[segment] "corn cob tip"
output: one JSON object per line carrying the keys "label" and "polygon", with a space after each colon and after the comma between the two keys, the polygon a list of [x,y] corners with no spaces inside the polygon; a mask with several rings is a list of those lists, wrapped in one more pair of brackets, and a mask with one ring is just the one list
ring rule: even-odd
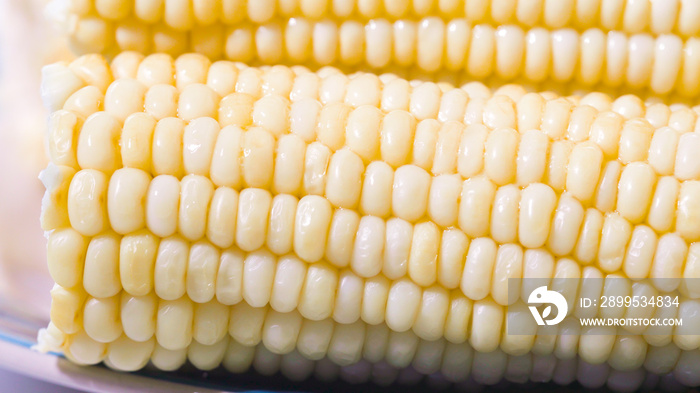
{"label": "corn cob tip", "polygon": [[42,67],[41,96],[45,107],[51,111],[57,110],[61,108],[71,94],[86,85],[85,82],[71,71],[66,63],[55,63]]}

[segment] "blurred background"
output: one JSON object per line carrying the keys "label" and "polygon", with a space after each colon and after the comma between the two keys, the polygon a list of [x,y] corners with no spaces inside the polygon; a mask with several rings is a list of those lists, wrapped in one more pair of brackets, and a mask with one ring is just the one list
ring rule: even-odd
{"label": "blurred background", "polygon": [[46,164],[43,136],[46,128],[47,111],[43,108],[39,92],[41,71],[43,65],[51,62],[70,59],[70,54],[55,29],[44,17],[44,10],[47,0],[0,0],[0,313],[8,313],[42,322],[48,321],[49,291],[52,284],[45,264],[45,241],[39,225],[40,202],[44,189],[37,176]]}
{"label": "blurred background", "polygon": [[[42,65],[52,62],[70,59],[70,54],[64,44],[44,17],[45,0],[0,0],[0,332],[9,333],[12,338],[34,339],[37,327],[47,324],[50,301],[49,291],[52,285],[45,263],[45,240],[39,225],[40,202],[44,190],[37,176],[46,164],[43,138],[46,127],[47,111],[43,108],[39,90]],[[15,372],[0,368],[0,391],[45,392],[68,393],[77,391],[25,376],[30,370]],[[25,363],[18,368],[30,366]],[[9,358],[13,353],[4,353]],[[12,362],[18,359],[3,359]]]}

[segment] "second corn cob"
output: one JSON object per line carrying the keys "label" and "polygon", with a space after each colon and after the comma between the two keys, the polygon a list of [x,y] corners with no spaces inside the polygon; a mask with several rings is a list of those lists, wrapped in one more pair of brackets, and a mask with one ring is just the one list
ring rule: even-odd
{"label": "second corn cob", "polygon": [[[587,87],[598,85],[650,90],[657,94],[678,93],[685,97],[695,97],[700,91],[700,79],[697,72],[700,47],[694,33],[699,25],[693,21],[700,8],[691,1],[579,1],[493,2],[485,1],[413,3],[415,16],[409,12],[409,2],[359,2],[353,1],[329,2],[285,2],[275,7],[277,2],[233,2],[205,1],[192,3],[172,1],[157,3],[126,1],[74,2],[68,29],[73,47],[79,52],[117,53],[126,50],[136,50],[144,53],[163,52],[178,55],[192,50],[216,59],[275,64],[283,62],[352,66],[363,64],[373,69],[382,69],[389,66],[414,67],[429,73],[445,69],[479,79],[494,75],[504,80],[519,78],[529,81],[576,81]],[[360,20],[349,20],[355,7]],[[571,20],[579,21],[573,26],[567,24]]]}

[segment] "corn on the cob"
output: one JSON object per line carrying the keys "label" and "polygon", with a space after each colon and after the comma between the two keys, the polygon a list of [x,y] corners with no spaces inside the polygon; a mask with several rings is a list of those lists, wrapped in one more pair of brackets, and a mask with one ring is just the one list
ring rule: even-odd
{"label": "corn on the cob", "polygon": [[[360,74],[346,76],[328,67],[314,74],[297,67],[252,68],[224,61],[212,63],[200,55],[166,56],[123,53],[110,65],[94,54],[46,68],[43,90],[52,113],[48,138],[51,164],[41,177],[47,188],[41,224],[49,233],[48,267],[57,284],[52,291],[52,323],[41,340],[80,363],[104,362],[117,370],[138,370],[150,360],[162,369],[177,369],[187,357],[197,367],[210,370],[220,363],[235,372],[253,365],[262,374],[283,370],[294,378],[304,378],[318,366],[337,370],[320,377],[364,381],[375,371],[388,384],[402,368],[455,383],[469,378],[467,359],[474,355],[470,376],[478,383],[491,384],[503,378],[543,380],[562,364],[557,378],[570,383],[577,373],[582,383],[634,387],[645,379],[642,367],[655,374],[674,372],[681,383],[697,386],[699,290],[688,283],[699,276],[700,167],[694,153],[697,109],[646,103],[629,95],[615,100],[599,94],[566,98],[509,88],[493,95],[483,85],[451,86]],[[515,278],[525,295],[536,278],[562,292],[576,317],[682,317],[684,326],[579,329],[568,323],[540,331],[531,319],[523,296],[507,287]],[[651,294],[681,294],[679,307],[651,313],[642,307],[577,309],[578,298]],[[502,333],[509,326],[533,326],[527,335]],[[610,371],[609,377],[589,380],[590,373]]]}
{"label": "corn on the cob", "polygon": [[[270,210],[270,226],[279,227],[266,242],[278,255],[291,251],[293,221],[313,220],[321,232],[330,231],[327,259],[338,266],[348,265],[342,256],[352,255],[354,232],[365,233],[376,245],[364,244],[359,236],[354,245],[384,250],[384,242],[377,243],[389,224],[375,218],[352,217],[344,210],[359,207],[362,214],[399,219],[390,228],[406,228],[396,242],[411,242],[412,224],[425,216],[442,228],[457,226],[468,237],[492,236],[499,243],[519,242],[530,249],[546,245],[557,257],[572,254],[582,263],[591,263],[597,257],[602,270],[614,273],[622,268],[626,245],[633,235],[645,240],[645,252],[625,264],[626,274],[641,278],[649,274],[656,241],[649,227],[660,232],[671,230],[688,242],[696,241],[700,233],[693,215],[700,196],[696,185],[700,172],[693,156],[695,112],[681,109],[678,114],[691,116],[691,121],[655,130],[649,122],[635,118],[628,120],[613,111],[592,115],[582,125],[556,110],[559,106],[572,107],[568,100],[556,99],[542,104],[543,121],[519,121],[518,108],[531,117],[529,94],[514,103],[508,97],[496,96],[483,103],[483,114],[468,127],[451,120],[442,123],[423,116],[435,116],[437,105],[425,113],[426,106],[416,102],[410,114],[398,108],[385,114],[364,104],[357,107],[331,103],[320,110],[317,102],[307,98],[291,104],[275,94],[239,103],[237,92],[224,97],[219,105],[219,119],[224,128],[212,119],[196,118],[187,125],[177,118],[155,119],[143,113],[119,114],[111,102],[143,102],[118,91],[122,80],[112,83],[105,98],[105,111],[88,116],[79,132],[61,127],[67,122],[77,128],[77,117],[65,109],[54,114],[56,127],[50,130],[49,145],[55,164],[65,165],[63,186],[53,187],[67,205],[68,221],[83,235],[92,236],[111,226],[122,235],[146,227],[160,237],[174,234],[178,225],[183,236],[192,242],[206,236],[222,249],[235,243],[248,252],[264,245]],[[223,220],[238,209],[258,211],[257,228],[238,220],[245,229],[237,232],[234,220]],[[324,242],[314,244],[315,250],[304,250],[303,240],[294,239],[293,250],[311,263],[324,257]],[[107,121],[114,139],[119,137],[118,120],[125,118],[121,149],[109,139],[100,144],[92,134],[102,134]],[[79,208],[82,189],[105,196],[105,202]],[[55,229],[62,209],[45,209],[45,229]],[[237,206],[240,187],[265,188],[287,196],[274,197],[262,190],[244,190],[243,206]],[[217,116],[216,99],[195,110],[200,115]],[[204,85],[193,84],[181,88],[184,96],[192,86],[216,95]],[[303,197],[300,206],[294,195],[321,194],[328,199]],[[371,275],[378,267],[356,267],[361,275]],[[212,201],[212,210],[189,210],[191,204],[207,206]],[[289,113],[290,121],[275,119],[273,112]],[[418,101],[426,89],[421,84],[412,95]],[[509,127],[541,128],[520,134]],[[335,257],[336,244],[351,244]],[[132,199],[145,199],[144,206],[129,204]],[[194,92],[187,101],[202,103]],[[131,169],[117,169],[121,161]],[[81,137],[66,140],[67,136],[79,133]],[[240,234],[254,228],[256,235]],[[685,256],[674,265],[680,270]],[[247,131],[235,126],[256,126]],[[432,231],[434,239],[439,242],[439,232]],[[171,215],[179,204],[181,214]],[[135,185],[128,188],[118,186],[122,183]],[[672,144],[683,142],[679,150]]]}
{"label": "corn on the cob", "polygon": [[[394,332],[412,330],[426,341],[444,338],[453,343],[468,341],[478,350],[487,352],[499,346],[510,355],[530,349],[533,344],[528,338],[503,335],[492,327],[510,323],[528,326],[532,323],[524,305],[531,281],[523,281],[522,295],[504,288],[504,281],[509,278],[540,279],[563,293],[571,310],[579,317],[629,318],[654,315],[653,309],[643,307],[617,308],[580,307],[579,297],[612,296],[655,296],[659,293],[650,282],[633,283],[619,274],[604,274],[594,267],[579,268],[572,259],[549,260],[545,251],[537,250],[523,252],[517,247],[506,245],[499,247],[496,267],[485,263],[475,266],[468,256],[460,289],[439,285],[422,288],[406,278],[390,279],[383,275],[362,278],[348,269],[337,269],[325,263],[307,265],[293,254],[277,258],[265,249],[245,254],[235,247],[221,252],[207,242],[197,242],[190,247],[180,239],[164,238],[152,253],[158,255],[134,267],[133,256],[128,253],[138,235],[130,235],[122,239],[119,255],[105,256],[110,262],[120,257],[118,273],[114,267],[96,272],[101,261],[94,257],[100,246],[105,237],[99,237],[88,246],[83,274],[73,279],[86,284],[70,287],[57,285],[52,292],[54,302],[52,316],[54,324],[65,333],[73,333],[82,327],[94,340],[110,342],[121,334],[120,320],[127,337],[141,341],[150,338],[160,325],[165,329],[181,320],[192,321],[193,305],[210,310],[207,314],[225,319],[229,308],[264,307],[268,305],[277,312],[297,312],[309,320],[331,319],[347,325],[361,320],[368,324],[386,323]],[[657,329],[629,328],[635,334],[646,333],[645,340],[652,345],[662,345],[673,341],[680,349],[693,350],[700,346],[698,336],[692,334],[698,322],[694,314],[700,306],[697,300],[685,297],[679,302],[678,316],[686,321],[682,327]],[[583,355],[586,361],[604,361],[609,347],[602,346]],[[174,310],[157,321],[153,318],[157,309]],[[585,283],[604,278],[605,286],[597,287]],[[484,243],[484,239],[474,239],[472,250]],[[163,346],[175,340],[159,336]],[[55,259],[60,256],[53,249],[50,256]],[[475,252],[489,252],[483,247]],[[66,281],[54,273],[58,281]],[[520,261],[524,266],[512,266]],[[249,316],[240,320],[255,319]]]}

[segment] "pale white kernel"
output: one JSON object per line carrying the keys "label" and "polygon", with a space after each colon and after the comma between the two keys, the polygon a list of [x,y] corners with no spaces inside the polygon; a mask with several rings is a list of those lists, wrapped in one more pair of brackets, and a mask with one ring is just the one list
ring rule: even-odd
{"label": "pale white kernel", "polygon": [[514,103],[507,95],[495,95],[487,100],[483,109],[483,124],[492,129],[507,128],[514,128],[517,123]]}
{"label": "pale white kernel", "polygon": [[328,262],[338,267],[344,267],[350,264],[356,236],[360,220],[360,216],[356,210],[338,209],[333,213],[329,229],[327,242],[326,246],[325,257]]}
{"label": "pale white kernel", "polygon": [[[93,237],[88,244],[84,259],[83,275],[82,279],[84,288],[87,293],[94,297],[104,298],[116,295],[121,289],[121,284],[119,274],[119,259],[120,239],[116,234],[110,233],[106,233]],[[47,248],[47,260],[49,267],[49,273],[51,269],[53,255],[51,248]],[[62,263],[66,261],[62,255],[60,255]],[[70,253],[74,254],[74,248],[71,246]],[[58,231],[53,233],[58,235],[62,231]],[[51,245],[51,236],[47,245]],[[72,246],[72,242],[66,243]],[[78,261],[83,258],[73,260]]]}
{"label": "pale white kernel", "polygon": [[130,114],[137,112],[142,112],[144,109],[144,98],[146,91],[146,87],[138,81],[133,79],[124,78],[115,80],[108,88],[105,94],[104,108],[106,112],[113,116],[118,120],[123,122]]}
{"label": "pale white kernel", "polygon": [[500,340],[501,332],[501,328],[504,318],[504,311],[503,307],[497,304],[490,298],[486,298],[473,303],[473,315],[471,323],[471,331],[469,337],[469,342],[476,351],[483,352],[490,352],[496,349]]}
{"label": "pale white kernel", "polygon": [[249,305],[253,307],[263,307],[268,304],[271,296],[274,281],[276,260],[273,254],[266,250],[261,250],[252,252],[246,256],[243,266],[243,279],[242,296]]}
{"label": "pale white kernel", "polygon": [[217,61],[212,63],[207,74],[207,79],[206,84],[210,87],[222,97],[224,97],[234,92],[235,88],[236,80],[238,76],[238,70],[233,63],[226,61]]}
{"label": "pale white kernel", "polygon": [[298,201],[296,197],[286,194],[278,194],[272,200],[269,216],[269,223],[267,233],[266,245],[270,251],[278,255],[282,255],[292,251],[293,246],[294,224]]}
{"label": "pale white kernel", "polygon": [[669,233],[659,237],[651,268],[650,277],[655,287],[664,292],[670,292],[676,290],[680,282],[684,262],[688,253],[688,244],[677,234],[673,233]]}
{"label": "pale white kernel", "polygon": [[318,118],[318,122],[312,125],[313,133],[308,133],[311,135],[316,135],[319,142],[323,143],[333,151],[340,150],[345,145],[346,137],[346,127],[348,123],[348,119],[353,109],[350,105],[343,103],[335,102],[324,106],[320,109],[320,113],[316,114],[312,109],[308,111],[314,121]]}
{"label": "pale white kernel", "polygon": [[262,340],[262,331],[263,325],[268,308],[264,307],[255,308],[250,306],[247,302],[242,302],[231,307],[228,330],[229,335],[236,341],[245,346],[255,346]]}
{"label": "pale white kernel", "polygon": [[496,192],[496,187],[489,179],[483,176],[471,178],[463,182],[459,212],[458,222],[461,230],[471,237],[488,236],[491,212],[491,208]]}
{"label": "pale white kernel", "polygon": [[390,329],[396,332],[404,332],[411,328],[417,316],[420,303],[422,296],[422,289],[418,286],[407,279],[401,279],[394,282],[391,286],[388,297],[386,313],[386,322]]}
{"label": "pale white kernel", "polygon": [[298,312],[294,311],[287,313],[280,313],[274,310],[269,310],[266,315],[262,333],[262,342],[267,349],[273,353],[280,354],[285,354],[291,352],[295,347],[296,341],[300,331],[302,322],[302,318]]}
{"label": "pale white kernel", "polygon": [[678,140],[677,150],[675,156],[674,175],[680,180],[700,180],[700,158],[697,153],[700,149],[700,136],[693,132],[681,134]]}
{"label": "pale white kernel", "polygon": [[257,127],[252,127],[241,136],[242,158],[240,162],[243,179],[246,185],[250,187],[268,188],[272,181],[274,170],[274,160],[275,140],[273,135],[264,129]]}
{"label": "pale white kernel", "polygon": [[[51,278],[59,285],[66,288],[71,288],[80,284],[83,277],[83,265],[85,261],[89,240],[73,229],[71,228],[64,228],[53,231],[48,237],[47,248],[47,262]],[[98,272],[88,272],[91,274],[85,278],[93,278],[91,276],[99,274]],[[100,277],[94,277],[96,280]],[[98,245],[96,244],[93,249]]]}
{"label": "pale white kernel", "polygon": [[622,172],[618,186],[617,211],[625,218],[634,224],[642,222],[646,217],[652,198],[652,194],[656,181],[656,175],[652,167],[645,163],[634,162],[626,165]]}
{"label": "pale white kernel", "polygon": [[338,273],[336,269],[327,264],[321,262],[309,266],[300,297],[298,309],[301,314],[305,318],[312,320],[317,321],[330,317],[335,300],[335,296],[338,279]]}
{"label": "pale white kernel", "polygon": [[199,118],[193,120],[185,127],[183,137],[183,165],[185,173],[205,176],[209,176],[209,170],[215,145],[219,131],[219,125],[213,118]]}
{"label": "pale white kernel", "polygon": [[161,300],[158,305],[156,325],[156,338],[159,345],[166,349],[173,350],[185,349],[192,342],[193,318],[193,303],[186,297],[182,297],[176,300]]}
{"label": "pale white kernel", "polygon": [[124,335],[135,341],[142,342],[151,339],[155,333],[156,327],[156,312],[159,299],[153,293],[143,296],[132,296],[122,292],[121,301],[121,315],[120,317]]}
{"label": "pale white kernel", "polygon": [[568,169],[566,175],[566,189],[576,198],[583,202],[587,202],[594,196],[600,175],[603,158],[603,153],[597,145],[589,142],[584,142],[574,146],[568,162]]}
{"label": "pale white kernel", "polygon": [[659,175],[669,175],[674,174],[674,167],[677,154],[676,154],[679,143],[680,133],[670,127],[662,127],[654,132],[650,145],[648,159],[650,165],[656,170]]}
{"label": "pale white kernel", "polygon": [[442,125],[438,135],[434,160],[431,171],[435,175],[443,174],[451,174],[456,172],[460,140],[464,130],[464,126],[461,122],[451,121]]}
{"label": "pale white kernel", "polygon": [[152,172],[152,148],[153,136],[156,124],[156,120],[148,114],[142,113],[134,113],[125,120],[121,133],[121,154],[123,166],[137,168],[148,172]]}
{"label": "pale white kernel", "polygon": [[545,173],[545,179],[543,183],[547,184],[555,190],[559,192],[563,191],[566,187],[568,175],[567,165],[569,161],[574,144],[570,141],[566,140],[559,140],[553,142],[551,146],[548,159],[549,161]]}
{"label": "pale white kernel", "polygon": [[356,275],[351,271],[347,269],[340,272],[338,282],[338,286],[333,314],[333,319],[337,322],[343,324],[350,324],[355,322],[360,318],[364,287],[364,280]]}
{"label": "pale white kernel", "polygon": [[211,244],[205,241],[199,241],[191,245],[189,255],[186,277],[186,287],[189,298],[196,303],[205,303],[214,298],[216,289],[215,288],[216,280],[220,259],[220,251]]}
{"label": "pale white kernel", "polygon": [[[411,93],[409,105],[409,110],[416,118],[416,120],[421,121],[427,119],[435,119],[439,110],[440,98],[440,90],[436,83],[426,82],[415,87]],[[418,62],[421,62],[420,57]],[[419,39],[419,45],[421,42]]]}
{"label": "pale white kernel", "polygon": [[121,371],[135,371],[144,367],[147,363],[155,347],[156,341],[152,339],[147,341],[141,342],[134,341],[124,335],[108,345],[106,357],[103,361],[111,368]]}
{"label": "pale white kernel", "polygon": [[649,225],[657,231],[662,233],[670,230],[675,220],[675,215],[680,189],[679,181],[674,176],[665,176],[658,179],[655,191],[652,198],[647,219]]}
{"label": "pale white kernel", "polygon": [[181,180],[180,197],[180,202],[178,218],[178,230],[186,239],[194,241],[200,239],[205,235],[209,205],[214,192],[213,185],[209,179],[205,177],[197,175],[187,175]]}
{"label": "pale white kernel", "polygon": [[520,242],[523,246],[530,248],[535,248],[540,247],[545,244],[550,231],[551,218],[555,208],[557,198],[551,187],[541,183],[534,183],[522,190],[521,198],[518,234]]}
{"label": "pale white kernel", "polygon": [[386,115],[383,119],[380,132],[381,136],[380,148],[382,160],[392,167],[396,168],[406,164],[411,152],[412,142],[416,125],[416,119],[404,110],[393,110]]}
{"label": "pale white kernel", "polygon": [[107,195],[107,208],[111,226],[118,234],[125,234],[136,231],[144,227],[146,219],[145,204],[151,176],[147,173],[141,170],[133,168],[121,168],[114,172],[110,179]]}
{"label": "pale white kernel", "polygon": [[242,127],[252,125],[252,115],[255,98],[250,94],[238,92],[232,92],[221,99],[221,100],[218,104],[218,119],[222,127],[233,125]]}
{"label": "pale white kernel", "polygon": [[540,286],[544,285],[549,286],[554,273],[555,263],[554,257],[545,249],[525,249],[523,256],[523,281],[521,285],[521,300],[526,301],[531,293]]}
{"label": "pale white kernel", "polygon": [[[386,112],[391,112],[396,110],[409,111],[409,102],[411,90],[411,86],[407,80],[399,78],[396,78],[390,81],[385,82],[382,94],[381,109]],[[402,21],[398,21],[397,24],[403,23]]]}
{"label": "pale white kernel", "polygon": [[97,112],[86,119],[79,133],[77,143],[77,161],[80,167],[86,169],[95,169],[106,173],[110,173],[121,167],[121,157],[119,153],[119,139],[121,132],[120,120],[107,112]]}
{"label": "pale white kernel", "polygon": [[[384,322],[386,309],[391,283],[391,282],[381,275],[364,279],[364,288],[362,294],[362,302],[360,314],[363,321],[371,325],[379,324]],[[371,349],[365,347],[365,351],[371,351]]]}
{"label": "pale white kernel", "polygon": [[480,24],[472,27],[470,46],[466,64],[466,71],[476,79],[488,77],[492,72],[494,63],[493,59],[495,54],[496,47],[495,42],[495,32],[492,26],[484,24]]}
{"label": "pale white kernel", "polygon": [[261,127],[268,131],[277,138],[283,134],[288,132],[289,128],[289,101],[284,97],[277,95],[267,95],[256,101],[253,107],[252,117],[253,125]]}
{"label": "pale white kernel", "polygon": [[563,194],[560,199],[552,221],[552,226],[547,244],[554,254],[560,256],[567,255],[574,249],[584,217],[584,210],[581,204],[569,194]]}
{"label": "pale white kernel", "polygon": [[108,179],[106,175],[96,170],[90,169],[84,169],[75,174],[71,181],[68,192],[67,204],[68,216],[72,227],[81,234],[87,236],[93,236],[98,234],[108,227],[107,207],[108,185]]}
{"label": "pale white kernel", "polygon": [[184,132],[185,124],[180,118],[168,117],[157,122],[153,135],[152,149],[153,169],[154,175],[171,175],[179,178],[183,175],[182,158],[182,150],[183,152],[182,137]]}
{"label": "pale white kernel", "polygon": [[461,280],[463,267],[469,245],[469,238],[461,231],[454,228],[446,229],[442,234],[440,248],[438,253],[437,270],[437,280],[443,286],[450,289],[454,289],[458,287]]}
{"label": "pale white kernel", "polygon": [[237,246],[243,250],[248,252],[256,250],[263,246],[266,240],[267,226],[272,199],[271,194],[266,190],[255,188],[246,188],[240,192],[238,203],[238,211],[236,215],[236,223],[235,227],[236,231],[235,241]]}
{"label": "pale white kernel", "polygon": [[352,324],[337,324],[334,329],[333,334],[328,349],[328,358],[336,364],[340,366],[347,366],[352,365],[360,361],[362,353],[362,347],[364,343],[365,329],[365,324],[359,321]]}
{"label": "pale white kernel", "polygon": [[430,176],[426,171],[419,167],[414,165],[404,165],[397,169],[394,176],[392,199],[392,208],[393,214],[400,218],[410,221],[416,221],[425,215],[427,209],[429,190],[431,181]]}
{"label": "pale white kernel", "polygon": [[302,323],[297,342],[297,350],[305,357],[312,360],[318,360],[324,358],[327,352],[333,333],[333,328],[335,324],[331,318],[317,321],[305,319]]}
{"label": "pale white kernel", "polygon": [[362,187],[362,175],[365,169],[361,158],[351,150],[347,149],[342,149],[334,153],[329,162],[328,175],[325,196],[331,204],[338,207],[352,209],[356,207],[359,201]]}
{"label": "pale white kernel", "polygon": [[484,158],[485,144],[490,131],[484,126],[479,124],[468,126],[463,133],[460,143],[458,159],[458,171],[461,176],[465,178],[469,178],[482,172],[484,164]]}
{"label": "pale white kernel", "polygon": [[362,277],[372,277],[378,274],[382,268],[382,258],[384,250],[384,245],[386,229],[386,224],[384,220],[380,218],[372,216],[365,216],[360,219],[354,244],[350,265],[355,273]]}
{"label": "pale white kernel", "polygon": [[215,286],[216,294],[216,301],[224,305],[231,305],[238,304],[242,299],[244,255],[239,249],[231,248],[221,252],[220,262],[217,273]]}
{"label": "pale white kernel", "polygon": [[494,269],[498,248],[496,244],[492,239],[483,237],[474,239],[471,241],[467,255],[461,280],[460,287],[465,296],[475,301],[483,299],[489,294],[491,287],[492,272]]}
{"label": "pale white kernel", "polygon": [[622,170],[622,164],[616,160],[610,160],[603,167],[599,180],[594,199],[594,207],[603,212],[610,212],[614,210],[617,204],[619,187],[618,187]]}
{"label": "pale white kernel", "polygon": [[431,169],[434,161],[438,135],[441,125],[434,119],[430,118],[419,122],[416,127],[413,143],[412,160],[412,164],[424,169],[427,171]]}
{"label": "pale white kernel", "polygon": [[604,271],[609,273],[618,271],[622,266],[626,247],[631,237],[633,228],[629,221],[617,213],[606,214],[602,229],[598,254],[598,261],[600,268]]}
{"label": "pale white kernel", "polygon": [[522,134],[517,154],[516,171],[516,181],[518,185],[524,186],[536,182],[541,182],[543,178],[547,162],[547,155],[549,147],[549,142],[546,134],[538,130],[530,130]]}
{"label": "pale white kernel", "polygon": [[520,198],[520,189],[516,186],[511,184],[499,188],[495,195],[491,212],[490,227],[490,233],[494,240],[500,243],[511,243],[517,241],[518,222]]}
{"label": "pale white kernel", "polygon": [[317,262],[323,257],[326,246],[326,242],[331,220],[332,213],[332,209],[328,199],[314,195],[307,195],[300,199],[297,206],[294,227],[293,243],[295,252],[299,257],[308,262]]}
{"label": "pale white kernel", "polygon": [[386,223],[386,238],[384,246],[382,273],[389,279],[397,279],[407,274],[408,264],[413,236],[413,225],[405,220],[398,218],[390,218]]}
{"label": "pale white kernel", "polygon": [[303,183],[302,189],[305,194],[323,195],[325,190],[327,170],[331,155],[330,149],[319,142],[313,142],[307,146],[305,157]]}
{"label": "pale white kernel", "polygon": [[273,187],[277,192],[291,194],[295,194],[298,190],[302,181],[304,169],[304,157],[306,146],[303,140],[295,135],[284,135],[278,140],[276,156],[274,166]]}
{"label": "pale white kernel", "polygon": [[379,155],[380,135],[380,126],[382,115],[381,111],[374,106],[362,105],[349,114],[346,127],[345,138],[347,147],[358,155],[365,161],[372,161]]}
{"label": "pale white kernel", "polygon": [[219,131],[212,155],[210,168],[209,171],[212,182],[218,186],[226,186],[236,189],[240,187],[241,181],[240,156],[241,156],[241,140],[243,132],[238,126],[226,126]]}
{"label": "pale white kernel", "polygon": [[408,274],[412,281],[422,286],[430,286],[436,281],[437,275],[437,261],[440,242],[440,230],[433,222],[427,221],[415,225],[413,232],[413,236],[408,264]]}
{"label": "pale white kernel", "polygon": [[495,263],[493,269],[491,286],[490,290],[491,296],[495,302],[503,306],[512,305],[517,301],[520,296],[520,282],[519,277],[522,277],[523,265],[523,250],[518,244],[504,244],[499,246],[495,258]]}
{"label": "pale white kernel", "polygon": [[413,330],[416,335],[424,340],[434,341],[440,339],[443,334],[445,321],[449,306],[449,294],[447,290],[438,285],[427,288],[423,291],[422,298],[417,316],[413,326]]}
{"label": "pale white kernel", "polygon": [[[381,83],[378,77],[373,74],[367,73],[360,73],[350,79],[347,88],[344,102],[354,108],[366,105],[378,107],[380,102],[381,88]],[[372,23],[371,21],[367,29],[371,29]]]}

